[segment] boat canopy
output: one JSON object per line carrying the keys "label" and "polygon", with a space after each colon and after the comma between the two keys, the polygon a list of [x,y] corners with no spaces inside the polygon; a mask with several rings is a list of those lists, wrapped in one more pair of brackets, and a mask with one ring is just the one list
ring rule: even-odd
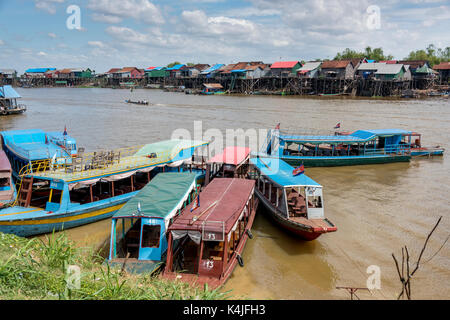
{"label": "boat canopy", "polygon": [[[237,178],[216,178],[204,188],[199,197],[199,206],[192,211],[191,208],[195,205],[195,201],[189,204],[172,224],[169,228],[172,232],[182,230],[186,233],[180,232],[173,233],[175,238],[183,237],[189,231],[202,231],[223,232],[227,234],[237,226],[236,223],[239,219],[246,205],[252,196],[255,184],[254,180],[241,179]],[[189,236],[193,235],[189,232]]]}
{"label": "boat canopy", "polygon": [[287,135],[279,134],[279,139],[288,142],[310,143],[314,144],[330,143],[329,144],[365,143],[375,139],[378,137],[388,137],[393,136],[408,135],[412,133],[412,132],[399,129],[383,129],[379,130],[358,130],[348,135],[304,135]]}
{"label": "boat canopy", "polygon": [[250,152],[250,148],[244,147],[239,147],[233,146],[231,147],[226,147],[223,151],[222,153],[216,155],[210,159],[209,158],[208,163],[221,163],[225,164],[238,165],[242,163],[249,158]]}
{"label": "boat canopy", "polygon": [[114,219],[121,218],[135,218],[140,217],[155,218],[159,218],[163,219],[167,222],[176,215],[177,210],[181,209],[182,206],[196,186],[196,180],[197,174],[188,172],[168,172],[157,174],[153,179],[119,210],[113,216]]}
{"label": "boat canopy", "polygon": [[301,174],[294,176],[293,173],[294,168],[282,160],[278,158],[261,158],[251,158],[250,163],[254,165],[261,173],[263,175],[267,177],[280,186],[283,187],[304,186],[321,187],[321,185],[316,182],[305,174]]}
{"label": "boat canopy", "polygon": [[8,172],[10,176],[12,169],[9,161],[4,151],[2,150],[0,150],[0,172]]}
{"label": "boat canopy", "polygon": [[182,150],[194,148],[207,145],[210,143],[208,142],[197,140],[189,140],[173,139],[171,140],[167,140],[145,145],[134,154],[136,156],[147,156],[153,154],[151,153],[156,153],[159,157],[161,153],[166,153],[174,155],[174,156],[180,153]]}
{"label": "boat canopy", "polygon": [[21,98],[21,97],[10,85],[7,85],[0,87],[0,98],[6,99],[10,99]]}
{"label": "boat canopy", "polygon": [[[2,135],[5,145],[18,156],[26,160],[32,161],[52,158],[56,154],[57,157],[72,156],[60,146],[54,143],[52,143],[51,138],[56,138],[56,133],[47,133],[39,129],[30,129],[26,130],[4,131],[0,133]],[[66,134],[65,139],[67,143],[75,144],[75,139]]]}

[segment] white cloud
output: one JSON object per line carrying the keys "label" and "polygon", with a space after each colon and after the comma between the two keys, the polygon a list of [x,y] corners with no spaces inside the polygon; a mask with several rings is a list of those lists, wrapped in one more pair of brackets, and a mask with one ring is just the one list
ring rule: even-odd
{"label": "white cloud", "polygon": [[97,13],[93,13],[91,16],[94,21],[104,22],[110,24],[114,24],[122,22],[123,18],[117,16],[102,14]]}
{"label": "white cloud", "polygon": [[48,37],[53,38],[53,39],[58,37],[57,36],[55,33],[48,33],[48,35],[47,33]]}
{"label": "white cloud", "polygon": [[147,0],[89,0],[88,8],[105,16],[96,16],[97,19],[102,19],[111,21],[115,21],[112,23],[117,23],[118,19],[129,18],[141,21],[148,24],[163,24],[165,21],[159,9],[154,4]]}
{"label": "white cloud", "polygon": [[43,10],[51,14],[55,14],[56,12],[56,6],[55,4],[64,2],[64,0],[34,0],[35,2],[35,7],[38,9]]}
{"label": "white cloud", "polygon": [[105,46],[105,44],[101,41],[88,41],[88,45],[93,47],[104,48]]}
{"label": "white cloud", "polygon": [[46,53],[42,51],[41,51],[36,54],[39,56],[43,56],[41,57],[47,56],[47,53]]}

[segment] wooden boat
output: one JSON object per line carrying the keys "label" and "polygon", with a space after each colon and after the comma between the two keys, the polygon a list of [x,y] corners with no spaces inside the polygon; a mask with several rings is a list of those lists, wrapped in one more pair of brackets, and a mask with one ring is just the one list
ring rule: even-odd
{"label": "wooden boat", "polygon": [[27,109],[25,105],[17,103],[17,99],[19,99],[22,97],[9,85],[0,86],[0,115],[19,114],[24,113]]}
{"label": "wooden boat", "polygon": [[149,105],[149,102],[145,100],[139,101],[125,100],[126,103],[128,103],[142,105]]}
{"label": "wooden boat", "polygon": [[216,155],[208,160],[206,165],[206,170],[205,185],[209,184],[209,181],[216,177],[233,177],[246,178],[247,174],[250,155],[250,148],[242,147],[226,147],[221,153]]}
{"label": "wooden boat", "polygon": [[[162,267],[165,261],[167,246],[166,230],[173,220],[180,212],[195,196],[198,186],[196,182],[197,174],[188,172],[165,172],[159,174],[152,180],[134,197],[113,215],[112,219],[109,257],[107,263],[112,266],[120,266],[131,272],[153,272]],[[118,228],[120,222],[122,227]]]}
{"label": "wooden boat", "polygon": [[4,151],[0,149],[0,207],[3,207],[14,201],[16,195],[16,191],[15,186],[12,179],[12,169],[9,161]]}
{"label": "wooden boat", "polygon": [[[259,201],[254,197],[255,181],[236,178],[215,178],[201,192],[198,199],[186,207],[169,227],[168,238],[167,263],[163,273],[163,277],[200,285],[207,283],[214,288],[224,284],[231,274],[238,263],[243,266],[242,253],[247,240],[251,234],[251,229]],[[179,244],[175,250],[175,242]]]}
{"label": "wooden boat", "polygon": [[294,168],[290,166],[282,160],[271,158],[254,158],[250,159],[251,166],[249,175],[257,181],[256,185],[255,192],[259,199],[275,222],[288,231],[297,235],[306,240],[314,240],[322,234],[336,231],[337,227],[328,219],[324,215],[324,204],[322,190],[322,186],[304,174],[293,175]]}
{"label": "wooden boat", "polygon": [[17,178],[20,171],[23,167],[28,166],[33,162],[52,161],[58,164],[69,163],[73,162],[71,158],[77,156],[77,144],[75,139],[67,134],[67,129],[62,132],[45,132],[39,129],[31,129],[29,130],[17,130],[0,132],[2,140],[2,147],[9,159],[12,166],[14,178]]}
{"label": "wooden boat", "polygon": [[169,140],[138,147],[133,147],[103,152],[86,153],[59,163],[48,160],[33,161],[19,172],[20,179],[16,201],[9,207],[0,210],[0,232],[11,233],[21,236],[30,236],[75,227],[110,217],[151,180],[152,176],[162,171],[183,171],[183,162],[191,162],[195,149],[208,144],[202,141],[178,140]]}
{"label": "wooden boat", "polygon": [[347,135],[295,135],[282,133],[279,129],[271,129],[268,133],[267,139],[261,151],[258,155],[262,157],[270,157],[282,159],[289,164],[295,167],[302,165],[306,167],[340,166],[390,163],[395,162],[408,162],[411,158],[411,146],[402,142],[402,138],[408,131],[397,129],[375,130],[359,130]]}

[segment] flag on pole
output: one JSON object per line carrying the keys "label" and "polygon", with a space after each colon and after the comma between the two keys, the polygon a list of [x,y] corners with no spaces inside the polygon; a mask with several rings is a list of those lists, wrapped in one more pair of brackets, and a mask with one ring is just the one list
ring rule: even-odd
{"label": "flag on pole", "polygon": [[304,166],[302,163],[302,165],[294,169],[292,173],[295,177],[296,176],[300,174],[303,174],[304,172]]}
{"label": "flag on pole", "polygon": [[192,212],[199,207],[200,207],[200,199],[199,194],[198,192],[197,196],[194,201],[192,208],[191,207],[190,212]]}
{"label": "flag on pole", "polygon": [[275,128],[275,130],[279,130],[280,128],[280,124],[282,123],[278,123]]}
{"label": "flag on pole", "polygon": [[340,121],[339,124],[338,122],[334,128],[335,129],[339,129],[340,127]]}
{"label": "flag on pole", "polygon": [[67,136],[67,131],[66,126],[65,126],[63,134],[65,136]]}

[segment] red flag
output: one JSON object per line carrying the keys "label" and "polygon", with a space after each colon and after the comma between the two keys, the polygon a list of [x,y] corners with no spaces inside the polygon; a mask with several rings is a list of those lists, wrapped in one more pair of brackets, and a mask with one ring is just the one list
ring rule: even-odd
{"label": "red flag", "polygon": [[337,124],[334,128],[335,129],[339,129],[340,127],[340,122],[338,123]]}
{"label": "red flag", "polygon": [[275,128],[275,130],[279,130],[280,128],[280,124],[282,123],[278,123]]}
{"label": "red flag", "polygon": [[292,173],[295,177],[296,176],[300,174],[303,174],[304,172],[304,166],[302,163],[302,165],[294,169]]}
{"label": "red flag", "polygon": [[65,126],[63,134],[65,137],[67,135],[67,131],[66,126]]}

